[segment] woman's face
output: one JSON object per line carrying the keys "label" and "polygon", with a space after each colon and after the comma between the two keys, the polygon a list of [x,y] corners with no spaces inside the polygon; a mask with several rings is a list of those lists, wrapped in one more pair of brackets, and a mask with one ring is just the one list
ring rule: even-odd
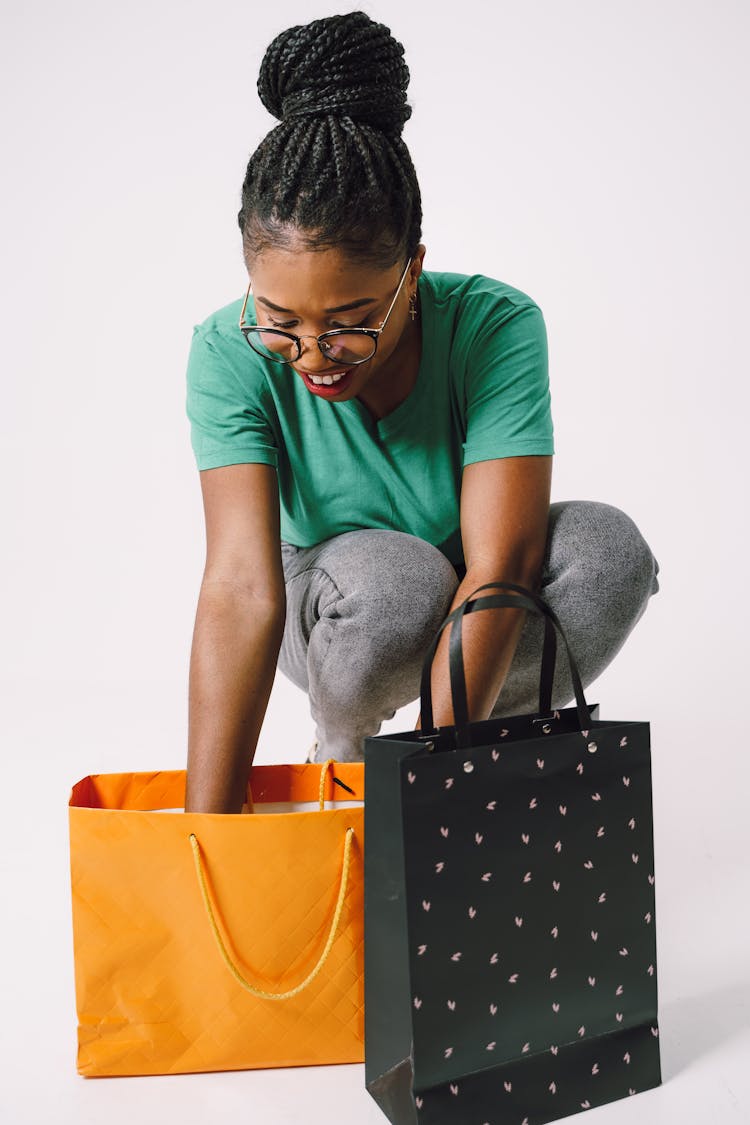
{"label": "woman's face", "polygon": [[[287,367],[290,377],[300,378],[309,392],[325,399],[343,401],[358,396],[368,385],[373,391],[385,387],[391,377],[396,377],[413,341],[414,323],[409,316],[409,298],[416,293],[425,247],[421,244],[407,273],[383,331],[379,336],[375,355],[360,364],[349,366],[339,365],[322,354],[314,337],[334,329],[357,327],[378,328],[386,316],[406,266],[402,259],[387,270],[365,265],[346,256],[341,250],[267,249],[248,264],[258,324],[285,330],[303,337],[301,357]],[[309,376],[320,378],[343,372],[339,380],[330,384],[314,382]]]}

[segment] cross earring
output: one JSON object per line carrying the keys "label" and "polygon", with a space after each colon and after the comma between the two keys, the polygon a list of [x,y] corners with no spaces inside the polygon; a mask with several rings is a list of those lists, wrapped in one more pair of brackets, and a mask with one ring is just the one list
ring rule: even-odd
{"label": "cross earring", "polygon": [[413,322],[416,318],[417,314],[416,293],[410,297],[410,303],[409,314]]}

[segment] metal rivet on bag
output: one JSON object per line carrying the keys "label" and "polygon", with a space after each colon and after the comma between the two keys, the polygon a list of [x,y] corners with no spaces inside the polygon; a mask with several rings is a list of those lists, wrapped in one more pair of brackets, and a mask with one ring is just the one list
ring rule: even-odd
{"label": "metal rivet on bag", "polygon": [[470,761],[465,761],[463,765],[464,772],[471,773],[474,769],[474,764]]}
{"label": "metal rivet on bag", "polygon": [[588,743],[588,752],[593,753],[597,751],[597,746],[596,742],[592,742],[594,741]]}
{"label": "metal rivet on bag", "polygon": [[552,728],[551,728],[550,724],[546,723],[542,726],[542,729],[543,733],[548,734],[550,733]]}

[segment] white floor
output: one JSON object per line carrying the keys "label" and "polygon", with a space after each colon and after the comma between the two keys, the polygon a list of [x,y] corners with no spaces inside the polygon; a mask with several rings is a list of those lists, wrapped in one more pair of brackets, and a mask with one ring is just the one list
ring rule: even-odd
{"label": "white floor", "polygon": [[[1,859],[3,908],[0,1118],[4,1125],[134,1125],[156,1125],[168,1120],[190,1125],[217,1120],[280,1123],[376,1123],[386,1121],[364,1088],[364,1066],[317,1067],[152,1078],[82,1079],[75,1070],[75,1017],[67,839],[67,802],[71,784],[88,773],[184,766],[184,690],[179,684],[40,684],[7,685],[1,697],[5,766]],[[748,953],[748,775],[745,740],[736,727],[670,716],[652,715],[660,1016],[663,1086],[592,1112],[596,1121],[645,1125],[750,1122],[750,957]],[[294,745],[260,743],[257,761],[302,761],[312,733],[304,696],[276,685],[265,729],[294,731]],[[414,724],[415,706],[401,711],[385,729],[406,729]],[[603,706],[603,717],[615,717],[613,706]],[[631,713],[617,718],[650,717]]]}

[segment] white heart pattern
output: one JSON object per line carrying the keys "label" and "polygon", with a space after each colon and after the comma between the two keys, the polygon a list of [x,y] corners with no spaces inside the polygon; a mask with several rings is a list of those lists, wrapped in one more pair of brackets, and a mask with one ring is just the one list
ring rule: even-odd
{"label": "white heart pattern", "polygon": [[[465,994],[463,976],[467,970],[481,972],[481,957],[487,955],[481,944],[491,932],[502,945],[502,981],[488,982],[482,997],[486,1013],[476,1021],[473,1037],[473,1050],[483,1047],[487,1053],[497,1052],[498,1040],[490,1037],[501,1029],[496,1018],[502,1005],[504,983],[517,987],[514,996],[522,1002],[534,979],[554,981],[558,998],[546,1002],[558,1021],[557,1035],[570,1042],[571,1032],[567,1020],[586,1014],[595,1034],[602,1033],[607,1051],[600,1062],[587,1061],[594,1077],[603,1069],[603,1083],[615,1082],[618,1076],[608,1074],[610,1061],[617,1067],[632,1065],[632,1079],[641,1080],[643,1061],[640,1050],[632,1060],[630,1051],[624,1052],[619,1063],[609,1050],[616,1034],[624,1033],[624,992],[636,988],[643,972],[655,976],[655,959],[648,943],[654,932],[654,895],[653,857],[650,845],[648,811],[641,818],[644,786],[636,774],[637,784],[630,785],[631,775],[620,775],[626,792],[616,789],[617,772],[605,769],[617,747],[617,739],[610,740],[600,723],[595,733],[603,743],[588,741],[576,746],[596,756],[585,763],[591,763],[593,779],[604,787],[595,791],[588,783],[583,791],[578,780],[585,772],[584,761],[554,761],[555,784],[549,797],[538,786],[546,783],[531,770],[534,760],[520,755],[528,750],[513,732],[513,758],[502,756],[514,774],[516,751],[525,771],[504,790],[501,798],[488,798],[493,788],[498,792],[497,784],[491,785],[487,758],[483,758],[488,784],[472,797],[472,783],[463,779],[445,778],[438,754],[431,757],[439,776],[408,771],[409,784],[419,779],[419,793],[405,785],[401,795],[405,807],[415,807],[427,828],[421,837],[424,852],[418,853],[420,867],[414,872],[422,882],[415,885],[431,896],[416,900],[424,912],[416,937],[422,937],[423,945],[409,945],[421,957],[431,948],[431,958],[424,957],[414,977],[414,987],[430,999],[424,1018],[434,1024],[438,1045],[467,1034],[462,1015],[458,1013],[458,1002]],[[521,845],[529,848],[525,864],[518,863],[518,837],[508,845],[507,824],[514,833],[527,817],[524,812],[539,809],[542,834],[519,831]],[[550,1095],[559,1092],[570,1112],[569,1098],[585,1098],[580,1108],[591,1108],[589,1082],[567,1093],[557,1083],[557,1073],[540,1074],[539,1082],[546,1082]],[[549,886],[546,875],[557,895],[555,913],[560,917],[559,906],[566,906],[573,921],[571,926],[551,926],[545,921],[544,900],[549,904]],[[455,966],[452,983],[446,987],[447,974],[431,964],[440,945],[445,952],[445,934],[461,948],[448,955]],[[580,986],[585,978],[590,989],[588,1006],[581,1007],[569,1002],[570,990]],[[571,810],[571,821],[557,822],[558,837],[553,820],[549,830],[554,836],[551,846],[544,826],[548,809],[550,816],[555,798],[558,802],[558,815],[564,819]],[[622,914],[642,920],[634,938],[623,924]],[[598,948],[580,947],[580,929],[594,925],[588,932]],[[556,945],[553,953],[544,950],[544,940],[540,930],[545,924]],[[451,1092],[457,1095],[460,1080],[446,1074]],[[598,891],[591,884],[591,875],[581,875],[581,865],[587,873],[597,869]],[[584,861],[579,854],[593,845],[598,856],[595,864],[591,853]],[[515,1043],[515,1051],[530,1054],[530,1043]],[[493,819],[491,832],[485,814],[500,810],[501,816]],[[499,950],[488,956],[491,967],[500,964]],[[413,996],[413,1010],[419,1011],[424,1004],[421,996]],[[441,878],[430,887],[430,863]],[[537,771],[546,770],[546,757],[535,758]],[[518,1112],[524,1112],[525,1092],[516,1091],[519,1097]],[[457,769],[455,757],[445,755],[446,767]],[[518,886],[519,877],[523,886],[535,882],[535,889],[525,893]],[[442,1047],[446,1061],[455,1053],[456,1047]],[[482,757],[474,759],[476,772],[481,781]],[[442,787],[458,790],[455,795],[440,797]],[[478,881],[494,885],[485,893],[475,886]],[[624,815],[629,806],[642,822],[638,837],[636,815]],[[632,952],[617,939],[627,936],[633,947]],[[615,994],[620,1010],[610,1007],[608,998]],[[622,839],[631,831],[631,853]],[[582,1023],[576,1037],[583,1039],[588,1032]],[[470,919],[474,923],[469,935],[461,936]],[[480,1023],[488,1015],[496,1021],[489,1027]],[[494,760],[499,760],[500,747],[492,747]],[[610,992],[612,978],[623,981]],[[433,984],[426,981],[437,978],[437,991],[433,997]],[[660,1032],[656,1025],[650,1029],[655,1040]],[[549,1046],[551,1054],[558,1055],[558,1044]],[[562,1011],[561,995],[565,997],[567,1017]],[[586,797],[597,803],[596,811],[588,804]],[[512,917],[514,922],[512,935],[507,928]],[[415,1028],[423,1017],[413,1015]],[[576,957],[571,959],[571,946],[576,945]],[[510,1093],[511,1083],[506,1080],[503,1087]],[[615,955],[626,960],[611,964]],[[637,872],[632,870],[643,858],[643,864]],[[645,869],[650,890],[641,875]],[[535,850],[539,852],[541,866],[537,865]],[[472,839],[478,850],[467,848]],[[427,978],[417,975],[430,968]],[[550,846],[556,854],[554,861],[549,853]],[[506,856],[515,862],[502,864]],[[492,862],[492,870],[480,869]],[[622,803],[617,803],[617,794],[622,793]],[[651,924],[650,930],[643,929],[643,923]],[[452,999],[444,997],[449,987]],[[440,993],[441,978],[446,991]],[[613,1032],[612,1017],[618,1025]],[[567,889],[561,890],[564,877]],[[515,962],[518,971],[510,971]],[[627,740],[619,742],[622,750]],[[443,856],[437,861],[434,852]],[[541,1049],[535,1042],[535,1053]],[[550,966],[553,955],[556,965]]]}

